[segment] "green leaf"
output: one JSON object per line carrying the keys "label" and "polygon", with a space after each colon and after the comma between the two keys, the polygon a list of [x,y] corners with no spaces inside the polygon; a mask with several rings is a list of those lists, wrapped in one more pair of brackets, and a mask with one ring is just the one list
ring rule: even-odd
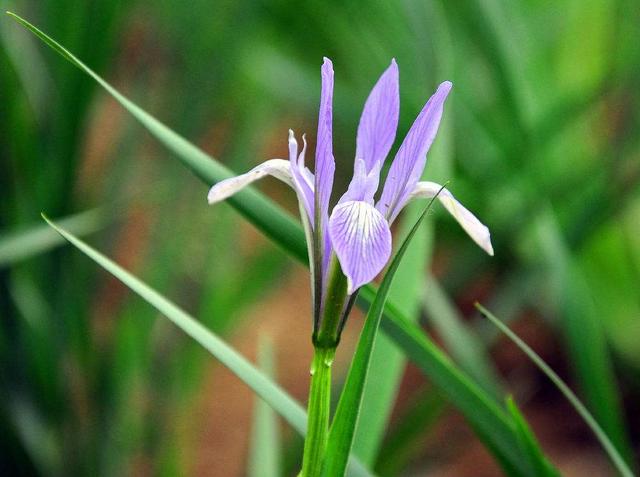
{"label": "green leaf", "polygon": [[372,354],[379,326],[383,313],[384,307],[394,276],[411,241],[434,201],[435,196],[429,203],[417,220],[392,260],[372,303],[367,314],[353,359],[343,388],[329,435],[329,439],[323,467],[323,474],[327,476],[342,476],[345,472],[355,433]]}
{"label": "green leaf", "polygon": [[558,322],[562,329],[573,368],[578,379],[581,395],[616,446],[627,460],[631,460],[633,453],[624,423],[622,406],[612,362],[600,316],[594,302],[594,294],[599,291],[590,289],[579,263],[572,257],[553,211],[550,207],[546,207],[536,223],[536,237],[542,251],[541,256],[545,260],[552,285],[553,297],[562,313],[562,319]]}
{"label": "green leaf", "polygon": [[257,369],[253,365],[216,335],[208,330],[196,320],[160,294],[102,254],[60,227],[43,215],[44,220],[65,239],[122,282],[204,347],[251,388],[281,415],[298,433],[304,433],[306,429],[306,415],[303,408],[277,385],[272,382],[266,375]]}
{"label": "green leaf", "polygon": [[[157,139],[178,157],[180,161],[208,185],[218,182],[234,175],[231,171],[129,100],[61,45],[29,22],[12,12],[6,13],[37,36],[60,55],[90,76],[130,113]],[[238,211],[265,234],[303,262],[307,262],[307,251],[302,230],[292,217],[284,212],[269,199],[249,187],[228,200]],[[203,191],[203,205],[205,202],[205,196]]]}
{"label": "green leaf", "polygon": [[[395,401],[399,385],[405,370],[407,358],[404,352],[396,346],[392,339],[382,333],[376,338],[371,358],[371,372],[366,382],[361,412],[354,441],[353,452],[367,465],[371,466],[375,464]],[[422,291],[424,287],[424,270],[427,265],[432,233],[432,224],[425,220],[413,240],[395,276],[394,282],[387,300],[402,304],[402,311],[405,316],[413,318],[413,322],[417,321],[420,309]],[[421,213],[422,204],[416,202],[404,210],[399,232],[403,237],[407,234]]]}
{"label": "green leaf", "polygon": [[419,393],[415,403],[401,418],[400,422],[395,425],[381,447],[375,468],[376,473],[382,476],[392,476],[403,475],[403,471],[416,454],[423,451],[425,437],[431,432],[447,409],[447,404],[440,394],[432,389]]}
{"label": "green leaf", "polygon": [[[250,447],[248,469],[248,477],[277,477],[281,475],[280,454],[280,437],[277,418],[271,407],[266,404],[262,399],[257,399],[255,404],[253,420],[253,428]],[[275,376],[275,370],[273,342],[265,336],[261,336],[258,351],[258,364],[264,373],[272,380]]]}
{"label": "green leaf", "polygon": [[[500,404],[478,386],[458,368],[436,344],[431,341],[423,331],[397,312],[392,304],[388,303],[384,315],[389,318],[382,321],[382,328],[397,344],[417,367],[427,375],[431,381],[447,398],[455,406],[461,411],[480,438],[507,471],[512,473],[521,467],[522,454],[513,444],[515,437],[515,429],[510,419]],[[361,293],[361,299],[371,299],[372,290],[365,289]],[[516,475],[528,475],[524,470]]]}
{"label": "green leaf", "polygon": [[[39,254],[46,252],[64,243],[64,239],[47,225],[41,224],[26,229],[7,234],[0,237],[0,268],[6,267]],[[95,209],[77,214],[60,220],[61,225],[73,231],[78,235],[86,235],[96,232],[105,226],[107,218],[102,210]]]}
{"label": "green leaf", "polygon": [[512,397],[507,397],[507,408],[515,424],[518,438],[518,443],[534,475],[542,477],[560,477],[560,473],[548,460],[544,455],[535,437],[526,420],[518,408]]}
{"label": "green leaf", "polygon": [[[306,413],[300,404],[292,398],[288,394],[219,337],[207,329],[196,320],[156,291],[112,261],[108,258],[71,234],[58,226],[43,215],[44,220],[66,240],[73,245],[132,290],[170,320],[201,345],[237,376],[268,404],[275,410],[301,435],[305,435],[307,423]],[[356,459],[350,458],[350,472],[358,476],[367,476],[371,474]]]}
{"label": "green leaf", "polygon": [[429,321],[434,327],[446,348],[454,360],[470,377],[474,378],[475,382],[492,396],[496,398],[501,395],[501,386],[497,371],[490,360],[484,344],[476,333],[469,327],[464,324],[462,317],[436,279],[429,273],[424,291],[424,302],[423,306],[427,314]]}
{"label": "green leaf", "polygon": [[633,474],[607,435],[589,411],[582,403],[579,399],[554,371],[546,364],[543,359],[513,332],[488,310],[478,303],[476,303],[476,308],[499,329],[527,355],[532,361],[556,386],[562,393],[591,429],[594,433],[616,468],[621,475],[625,477],[633,477]]}

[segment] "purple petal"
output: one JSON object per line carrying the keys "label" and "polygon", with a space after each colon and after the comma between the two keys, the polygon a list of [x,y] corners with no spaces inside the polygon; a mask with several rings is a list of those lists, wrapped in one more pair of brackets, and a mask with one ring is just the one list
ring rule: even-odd
{"label": "purple petal", "polygon": [[334,75],[332,61],[325,57],[321,70],[322,84],[317,137],[315,166],[314,205],[314,232],[315,240],[319,242],[317,249],[320,253],[315,258],[321,267],[321,271],[318,275],[323,283],[326,283],[331,246],[329,235],[326,231],[328,219],[329,202],[332,190],[335,165],[332,149],[332,115],[333,79]]}
{"label": "purple petal", "polygon": [[363,159],[365,163],[367,172],[371,171],[378,163],[382,163],[386,157],[394,141],[398,124],[399,108],[399,98],[398,67],[394,59],[376,83],[368,97],[361,116],[357,134],[356,159]]}
{"label": "purple petal", "polygon": [[368,172],[364,160],[360,158],[356,158],[354,165],[354,174],[348,188],[347,192],[340,198],[339,203],[350,201],[363,201],[373,205],[374,200],[374,196],[378,188],[380,171],[383,162],[374,165],[372,170]]}
{"label": "purple petal", "polygon": [[333,87],[333,68],[331,60],[324,58],[324,62],[321,69],[322,85],[318,125],[315,164],[315,180],[316,206],[320,209],[316,211],[316,216],[323,222],[328,213],[329,202],[332,189],[335,167],[335,163],[332,151],[332,109]]}
{"label": "purple petal", "polygon": [[490,233],[488,228],[480,222],[478,218],[461,204],[447,189],[443,189],[441,185],[433,182],[418,182],[410,195],[410,198],[434,198],[438,193],[438,199],[452,216],[455,218],[465,231],[478,245],[490,255],[493,257],[494,253],[490,238]]}
{"label": "purple petal", "polygon": [[390,168],[380,200],[376,208],[392,222],[405,204],[423,172],[426,161],[426,155],[436,135],[442,115],[444,102],[452,86],[450,82],[446,81],[439,86],[436,92],[428,101],[414,122],[403,142]]}
{"label": "purple petal", "polygon": [[360,287],[374,279],[386,264],[391,254],[391,233],[387,222],[383,215],[370,204],[362,201],[349,201],[337,205],[333,210],[329,223],[329,232],[333,246],[343,271],[348,281],[348,293],[351,294]]}

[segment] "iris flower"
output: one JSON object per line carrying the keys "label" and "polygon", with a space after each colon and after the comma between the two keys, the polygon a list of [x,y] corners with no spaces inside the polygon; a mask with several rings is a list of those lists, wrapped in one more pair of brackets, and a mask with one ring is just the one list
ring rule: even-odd
{"label": "iris flower", "polygon": [[420,181],[426,162],[426,155],[436,135],[443,111],[443,105],[453,85],[447,81],[442,83],[424,106],[403,141],[391,165],[379,199],[374,199],[379,186],[381,169],[395,139],[399,113],[399,96],[398,67],[394,59],[378,80],[367,99],[361,116],[357,134],[353,177],[346,191],[329,213],[335,167],[332,144],[332,104],[334,76],[332,62],[326,57],[321,69],[322,86],[315,156],[315,175],[305,166],[306,140],[303,134],[303,147],[300,153],[293,131],[289,130],[289,160],[279,159],[267,160],[245,174],[222,181],[211,188],[207,200],[212,204],[226,199],[251,183],[266,176],[273,176],[291,186],[297,194],[302,220],[306,234],[313,279],[315,283],[314,301],[322,305],[325,299],[330,261],[335,255],[347,280],[347,293],[352,296],[358,288],[374,279],[387,263],[392,251],[392,237],[390,226],[406,204],[414,198],[432,198],[436,196],[474,241],[489,254],[493,255],[489,231],[472,213],[459,203],[447,189],[436,183]]}

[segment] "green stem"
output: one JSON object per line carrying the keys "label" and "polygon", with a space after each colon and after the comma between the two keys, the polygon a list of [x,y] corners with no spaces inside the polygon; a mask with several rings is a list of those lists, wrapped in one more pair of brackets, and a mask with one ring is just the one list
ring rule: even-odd
{"label": "green stem", "polygon": [[311,368],[311,380],[308,405],[308,424],[304,447],[302,477],[320,477],[322,469],[322,465],[327,443],[329,427],[331,382],[331,368],[335,354],[335,348],[320,348],[316,346]]}
{"label": "green stem", "polygon": [[333,255],[330,261],[326,293],[324,299],[324,307],[319,325],[314,331],[312,338],[313,343],[316,348],[335,349],[338,345],[340,340],[341,322],[347,299],[347,279],[343,273],[339,263],[335,255]]}

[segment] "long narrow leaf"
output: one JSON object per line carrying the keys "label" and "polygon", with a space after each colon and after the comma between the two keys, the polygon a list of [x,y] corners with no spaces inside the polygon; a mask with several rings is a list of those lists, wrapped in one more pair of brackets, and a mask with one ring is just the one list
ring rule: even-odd
{"label": "long narrow leaf", "polygon": [[[509,417],[500,405],[461,371],[455,365],[443,351],[419,328],[395,311],[391,304],[387,303],[386,315],[392,319],[382,320],[382,329],[404,350],[415,365],[425,373],[455,407],[461,410],[470,424],[483,441],[507,470],[519,469],[522,460],[521,452],[513,446],[515,435],[515,429]],[[370,290],[363,290],[360,297],[372,299]],[[518,475],[527,475],[524,471]]]}
{"label": "long narrow leaf", "polygon": [[[46,225],[40,223],[36,226],[4,235],[0,239],[0,269],[36,255],[50,250],[64,243],[63,239]],[[95,209],[77,214],[60,220],[60,223],[78,235],[86,235],[97,231],[104,227],[108,219],[102,210]]]}
{"label": "long narrow leaf", "polygon": [[541,477],[560,477],[560,474],[544,455],[532,431],[512,397],[507,398],[507,408],[515,424],[518,438],[518,443],[534,474]]}
{"label": "long narrow leaf", "polygon": [[376,473],[382,476],[390,476],[402,475],[405,468],[417,454],[422,451],[425,438],[434,430],[440,419],[448,408],[445,400],[437,391],[430,389],[419,394],[413,407],[401,417],[400,422],[395,425],[381,446],[375,467]]}
{"label": "long narrow leaf", "polygon": [[[149,114],[124,96],[61,45],[29,22],[12,12],[6,13],[33,33],[60,55],[90,76],[130,113],[155,137],[178,157],[183,164],[209,185],[220,181],[233,175],[231,171]],[[304,242],[303,232],[290,215],[284,212],[269,199],[250,188],[228,199],[235,208],[266,235],[284,247],[302,261],[307,261],[307,252]]]}
{"label": "long narrow leaf", "polygon": [[[263,400],[259,399],[255,403],[248,469],[248,477],[277,477],[281,474],[280,467],[280,438],[277,419],[275,413]],[[272,380],[275,376],[275,370],[273,342],[264,335],[259,342],[258,353],[258,364],[264,373]]]}
{"label": "long narrow leaf", "polygon": [[[166,298],[111,260],[71,234],[58,226],[43,215],[44,220],[65,239],[114,276],[165,316],[206,349],[254,391],[259,396],[283,417],[296,431],[302,435],[306,434],[307,418],[306,413],[301,405],[224,341]],[[354,476],[366,476],[371,475],[358,460],[349,458],[350,470]]]}
{"label": "long narrow leaf", "polygon": [[464,323],[460,314],[435,277],[429,274],[424,292],[424,302],[423,306],[429,319],[429,323],[433,325],[453,359],[468,375],[475,379],[476,383],[491,395],[497,398],[501,393],[500,379],[496,370],[489,358],[485,345],[474,331]]}
{"label": "long narrow leaf", "polygon": [[546,206],[535,225],[537,230],[536,237],[542,252],[542,257],[548,268],[548,273],[553,285],[553,297],[561,313],[561,318],[558,323],[562,330],[566,342],[571,364],[578,379],[580,394],[613,442],[627,460],[631,460],[633,453],[623,416],[623,411],[612,361],[601,318],[593,300],[598,290],[591,290],[578,263],[571,254],[552,207]]}
{"label": "long narrow leaf", "polygon": [[[354,441],[353,452],[369,466],[375,464],[390,418],[407,361],[406,354],[383,332],[376,339],[371,358],[371,372],[366,382],[361,412]],[[422,291],[424,287],[424,270],[427,265],[432,233],[432,224],[425,221],[412,241],[403,261],[396,273],[395,278],[387,299],[392,302],[402,304],[402,313],[416,321],[419,315]],[[409,207],[403,212],[404,216],[399,232],[403,237],[407,234],[421,212],[420,208]],[[416,202],[412,206],[425,207]]]}
{"label": "long narrow leaf", "polygon": [[488,310],[478,303],[476,303],[476,308],[499,329],[527,355],[533,362],[555,385],[562,393],[594,433],[616,468],[621,475],[625,477],[633,477],[633,474],[607,435],[589,411],[582,403],[579,399],[560,377],[547,365],[541,357],[496,317]]}
{"label": "long narrow leaf", "polygon": [[306,416],[303,408],[277,385],[272,382],[264,373],[259,370],[216,335],[208,330],[196,320],[157,292],[105,256],[71,234],[58,226],[43,215],[48,224],[60,234],[63,238],[76,247],[103,268],[117,278],[204,347],[258,394],[262,398],[281,414],[293,428],[300,433],[304,433],[306,429]]}
{"label": "long narrow leaf", "polygon": [[434,201],[435,196],[429,203],[413,226],[390,264],[366,317],[365,321],[343,390],[341,395],[333,422],[331,426],[323,468],[323,475],[328,476],[342,476],[345,472],[349,454],[352,446],[366,382],[372,353],[384,307],[394,276],[411,241]]}

